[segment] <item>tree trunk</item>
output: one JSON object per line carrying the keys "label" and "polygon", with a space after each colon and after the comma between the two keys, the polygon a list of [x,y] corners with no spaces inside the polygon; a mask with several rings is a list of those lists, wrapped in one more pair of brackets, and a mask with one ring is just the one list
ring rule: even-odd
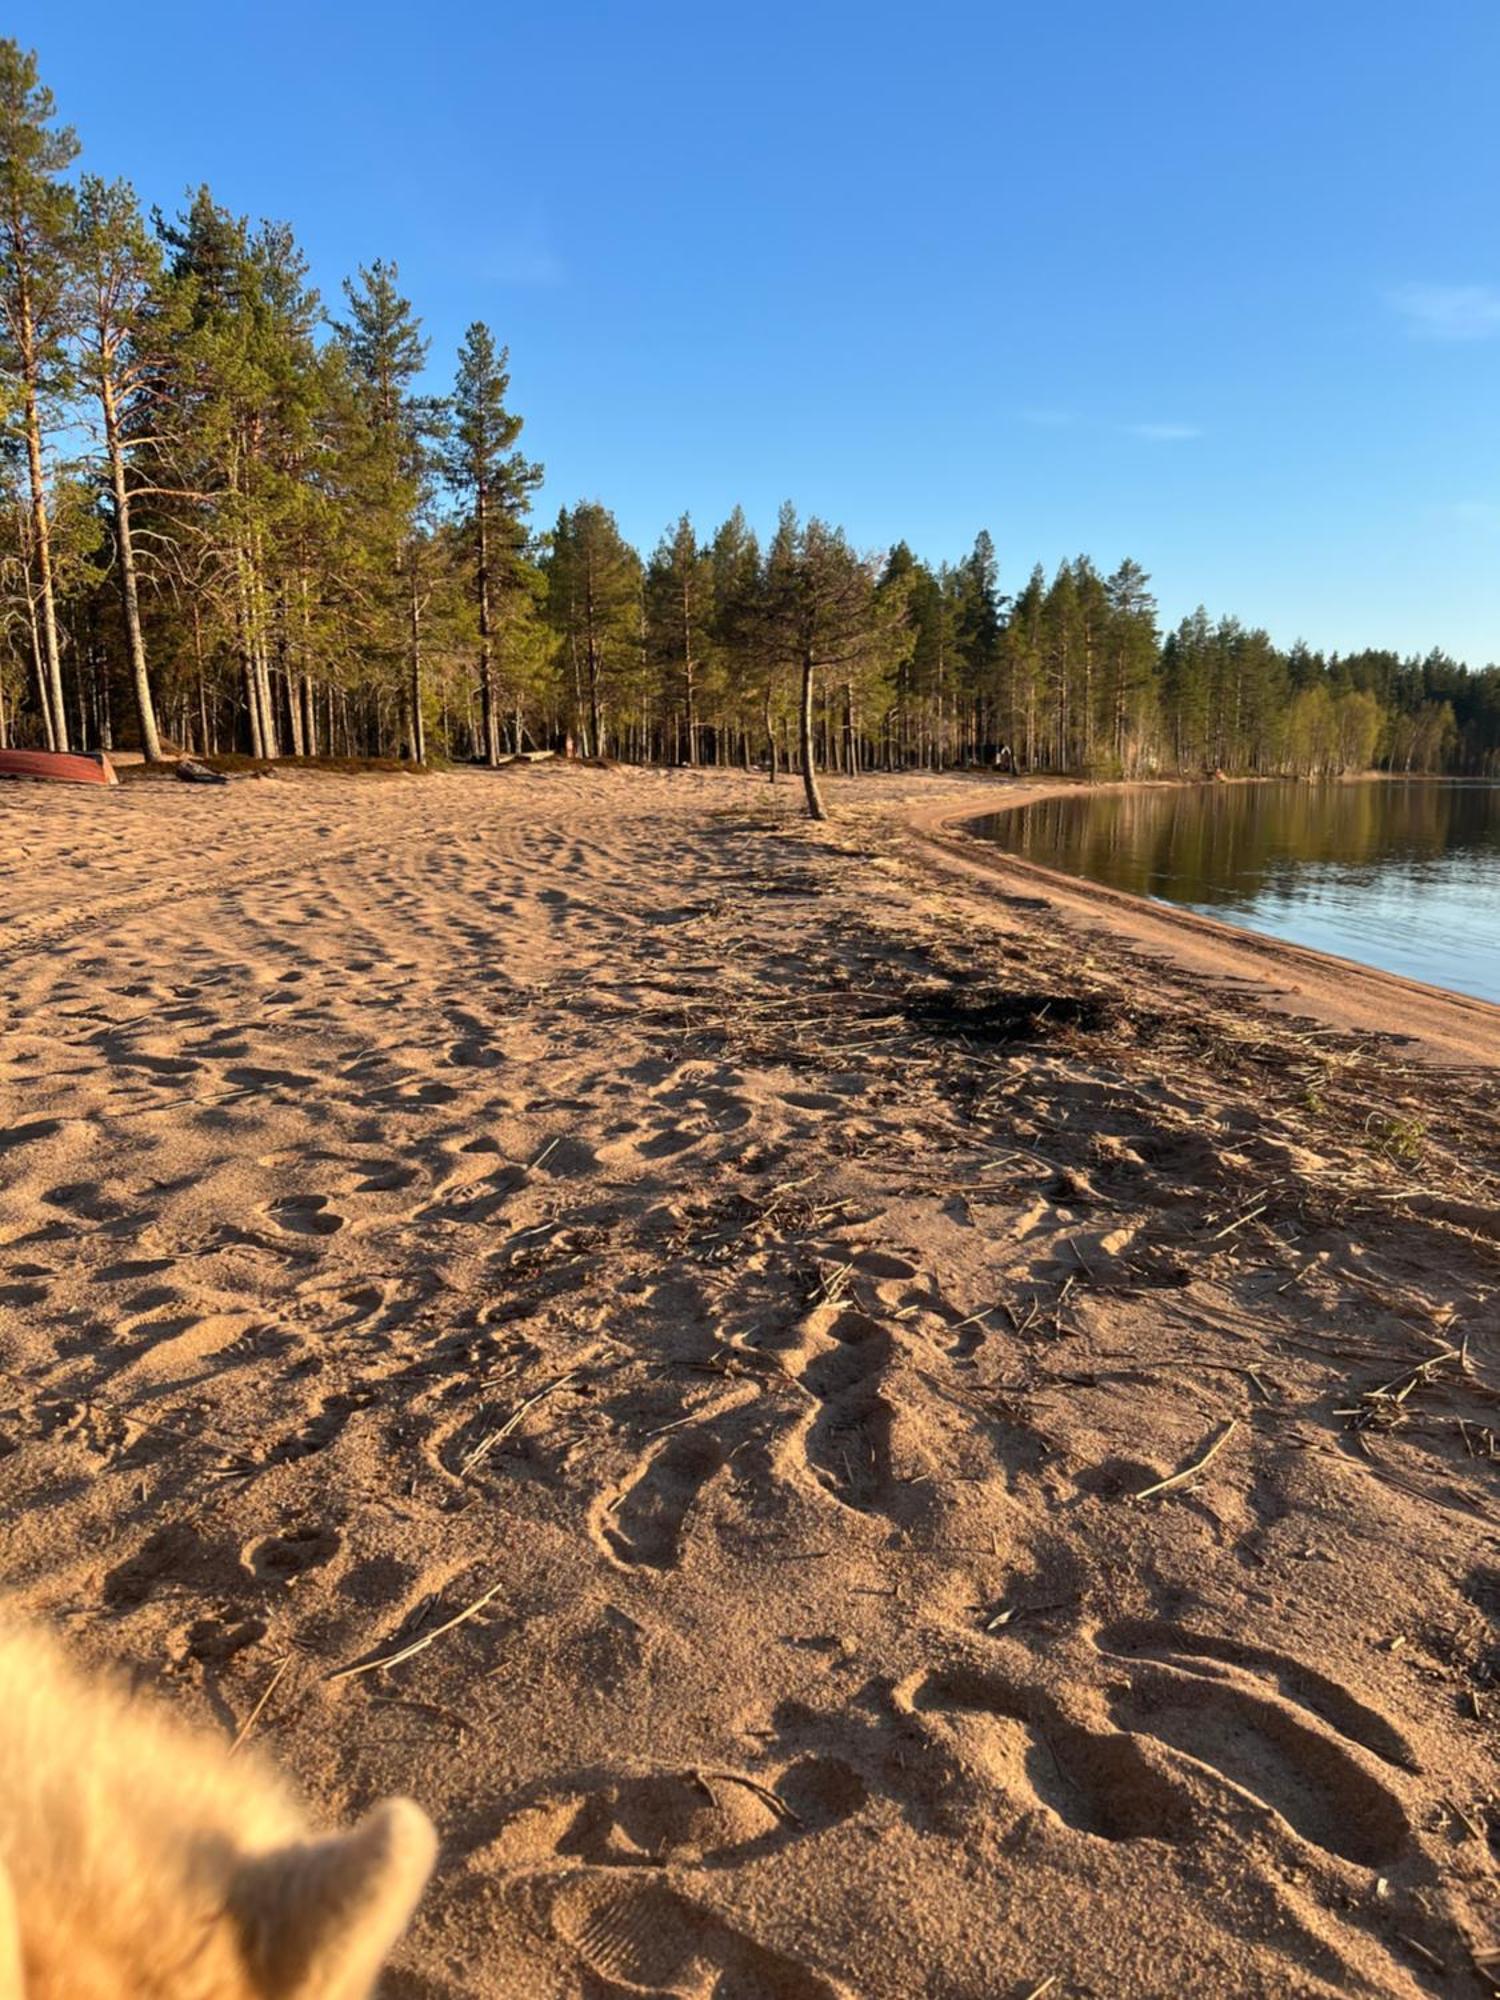
{"label": "tree trunk", "polygon": [[148,762],[161,762],[162,756],[140,618],[129,496],[113,385],[106,370],[99,384],[110,478],[114,503],[120,589],[133,686],[144,754]]}
{"label": "tree trunk", "polygon": [[45,670],[44,688],[51,711],[51,746],[62,752],[70,748],[63,688],[51,558],[50,533],[41,452],[41,429],[37,387],[36,335],[32,321],[29,284],[23,281],[19,351],[24,392],[24,424],[41,615],[42,660]]}
{"label": "tree trunk", "polygon": [[[413,550],[409,554],[410,590],[409,603],[411,651],[410,655],[412,720],[411,725],[411,749],[414,763],[421,765],[426,763],[425,719],[423,713],[423,685],[419,591],[415,554]],[[490,744],[489,760],[492,764],[497,761],[493,746],[493,740],[496,721],[493,700],[490,700],[487,724],[487,740]]]}
{"label": "tree trunk", "polygon": [[35,604],[28,587],[27,608],[33,667],[35,675],[39,709],[43,723],[46,749],[58,750],[53,711],[47,677],[47,670],[37,621]]}
{"label": "tree trunk", "polygon": [[800,745],[803,767],[804,786],[809,817],[817,821],[825,821],[828,815],[819,789],[815,767],[813,731],[814,705],[814,662],[810,652],[803,656],[800,710]]}
{"label": "tree trunk", "polygon": [[591,628],[588,636],[587,655],[589,703],[593,756],[602,757],[604,753],[600,700],[600,664],[597,645]]}
{"label": "tree trunk", "polygon": [[696,766],[698,761],[695,668],[692,649],[692,628],[690,584],[684,577],[682,607],[684,660],[684,686],[687,736],[687,761],[690,766]]}
{"label": "tree trunk", "polygon": [[476,492],[477,561],[477,591],[479,616],[481,717],[485,763],[491,767],[498,765],[500,754],[500,726],[494,679],[488,528],[488,492],[482,481]]}

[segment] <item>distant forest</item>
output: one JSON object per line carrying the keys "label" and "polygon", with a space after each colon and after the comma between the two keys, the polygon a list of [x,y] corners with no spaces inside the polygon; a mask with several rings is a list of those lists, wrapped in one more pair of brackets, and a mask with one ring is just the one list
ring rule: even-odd
{"label": "distant forest", "polygon": [[543,531],[529,517],[542,469],[522,451],[504,346],[478,321],[466,333],[448,396],[428,392],[428,342],[392,261],[371,261],[325,306],[286,223],[248,223],[199,190],[180,215],[144,214],[131,186],[76,171],[78,148],[25,50],[0,41],[0,744],[185,750],[481,761],[546,747],[638,760],[854,770],[993,764],[1007,752],[1022,769],[1125,775],[1156,771],[1331,775],[1380,766],[1403,772],[1500,773],[1500,668],[1376,650],[1341,656],[1278,648],[1263,630],[1199,611],[1164,636],[1146,570],[1127,558],[1107,572],[1084,555],[1006,588],[987,532],[959,560],[932,566],[902,543],[874,554],[854,549],[841,529],[786,508],[764,544],[739,511],[708,534],[683,515],[646,554],[628,545],[606,506],[583,499]]}

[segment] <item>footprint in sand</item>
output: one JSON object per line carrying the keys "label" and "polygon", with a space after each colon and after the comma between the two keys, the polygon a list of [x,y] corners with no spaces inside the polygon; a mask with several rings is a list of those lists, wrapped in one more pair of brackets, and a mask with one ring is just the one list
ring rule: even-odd
{"label": "footprint in sand", "polygon": [[293,1194],[269,1203],[267,1212],[278,1227],[295,1234],[324,1237],[334,1235],[344,1227],[344,1218],[329,1208],[328,1197],[317,1194]]}
{"label": "footprint in sand", "polygon": [[168,1642],[170,1654],[182,1665],[190,1661],[209,1667],[223,1667],[237,1655],[258,1644],[265,1636],[268,1628],[264,1620],[256,1618],[211,1617],[199,1618],[174,1635]]}
{"label": "footprint in sand", "polygon": [[849,1508],[865,1513],[880,1508],[888,1499],[892,1484],[891,1439],[892,1411],[878,1384],[892,1354],[892,1337],[878,1322],[861,1313],[849,1310],[836,1318],[826,1330],[835,1344],[807,1364],[800,1378],[822,1405],[806,1432],[805,1452],[824,1489]]}
{"label": "footprint in sand", "polygon": [[1187,1839],[1193,1830],[1192,1798],[1152,1764],[1132,1735],[1088,1729],[1066,1718],[1043,1690],[1013,1684],[998,1676],[960,1669],[927,1675],[897,1704],[919,1714],[982,1718],[986,1728],[969,1753],[988,1778],[1021,1804],[1040,1804],[1071,1828],[1111,1841]]}
{"label": "footprint in sand", "polygon": [[564,1880],[553,1899],[551,1918],[555,1934],[574,1949],[591,1971],[629,1994],[679,1996],[682,2000],[817,2000],[850,2000],[849,1990],[795,1959],[760,1944],[659,1879],[646,1881],[609,1871],[589,1872]]}
{"label": "footprint in sand", "polygon": [[486,1851],[485,1862],[509,1869],[584,1862],[596,1867],[655,1868],[676,1862],[707,1868],[733,1867],[839,1824],[867,1806],[869,1790],[857,1771],[839,1759],[809,1755],[757,1777],[730,1770],[659,1771],[642,1774],[580,1773],[574,1782],[539,1790],[510,1817]]}
{"label": "footprint in sand", "polygon": [[1095,1637],[1106,1658],[1129,1668],[1129,1680],[1111,1685],[1106,1700],[1115,1731],[1085,1727],[1065,1716],[1045,1691],[965,1668],[926,1675],[903,1703],[913,1712],[984,1715],[990,1726],[976,1754],[1003,1791],[1039,1800],[1068,1824],[1108,1839],[1185,1839],[1210,1805],[1200,1803],[1204,1778],[1281,1822],[1301,1839],[1362,1867],[1385,1867],[1401,1855],[1410,1831],[1405,1808],[1392,1786],[1361,1760],[1361,1752],[1415,1769],[1410,1749],[1391,1725],[1311,1668],[1280,1654],[1163,1625],[1123,1620]]}
{"label": "footprint in sand", "polygon": [[0,1151],[8,1151],[49,1138],[62,1130],[64,1121],[57,1119],[42,1119],[14,1125],[0,1132]]}
{"label": "footprint in sand", "polygon": [[1107,1656],[1132,1662],[1131,1683],[1111,1691],[1110,1713],[1121,1727],[1150,1736],[1214,1772],[1259,1806],[1275,1813],[1304,1839],[1361,1866],[1384,1866],[1399,1855],[1410,1833],[1406,1812],[1394,1790],[1355,1755],[1355,1745],[1388,1763],[1416,1769],[1414,1753],[1388,1722],[1314,1670],[1275,1652],[1166,1626],[1127,1623],[1107,1628],[1095,1639]]}
{"label": "footprint in sand", "polygon": [[702,1430],[688,1430],[671,1436],[643,1461],[615,1499],[608,1501],[597,1511],[595,1533],[610,1554],[621,1563],[667,1569],[677,1564],[685,1522],[705,1485],[726,1461],[722,1444]]}
{"label": "footprint in sand", "polygon": [[504,1052],[491,1043],[476,1038],[457,1042],[449,1048],[446,1060],[451,1067],[471,1069],[488,1069],[500,1067],[505,1061]]}
{"label": "footprint in sand", "polygon": [[323,1399],[318,1413],[307,1421],[300,1430],[279,1440],[267,1455],[266,1464],[286,1463],[316,1454],[332,1445],[340,1436],[355,1412],[366,1407],[375,1400],[375,1390],[365,1389],[347,1393],[339,1393]]}
{"label": "footprint in sand", "polygon": [[1146,1620],[1120,1620],[1099,1630],[1093,1644],[1108,1657],[1150,1660],[1223,1680],[1225,1667],[1242,1669],[1271,1681],[1283,1698],[1296,1704],[1387,1763],[1415,1772],[1421,1769],[1414,1749],[1388,1719],[1349,1693],[1345,1688],[1308,1665],[1278,1651],[1165,1623]]}
{"label": "footprint in sand", "polygon": [[174,1523],[155,1530],[131,1557],[113,1567],[103,1579],[104,1603],[119,1611],[146,1603],[159,1589],[205,1588],[234,1582],[234,1571],[225,1564],[223,1551],[188,1523]]}

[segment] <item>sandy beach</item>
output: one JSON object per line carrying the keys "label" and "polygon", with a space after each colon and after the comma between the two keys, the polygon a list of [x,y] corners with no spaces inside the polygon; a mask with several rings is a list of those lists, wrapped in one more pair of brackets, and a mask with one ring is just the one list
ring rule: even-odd
{"label": "sandy beach", "polygon": [[204,789],[151,778],[105,790],[0,787],[0,1586],[91,1660],[120,1662],[206,1724],[280,1764],[331,1823],[392,1790],[417,1796],[443,1839],[438,1874],[384,1989],[404,2000],[985,2000],[1478,1994],[1500,1991],[1495,1895],[1500,1697],[1499,1011],[1025,868],[956,830],[997,801],[989,782],[886,777],[828,784],[833,821],[809,825],[790,782],[554,765],[428,777],[284,775]]}

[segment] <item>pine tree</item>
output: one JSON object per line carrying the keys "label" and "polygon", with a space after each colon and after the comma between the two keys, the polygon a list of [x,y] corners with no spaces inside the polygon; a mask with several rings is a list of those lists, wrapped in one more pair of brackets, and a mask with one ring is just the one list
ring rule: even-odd
{"label": "pine tree", "polygon": [[621,536],[613,514],[596,502],[580,502],[574,509],[560,511],[545,566],[548,583],[548,613],[560,639],[571,680],[573,731],[581,738],[585,755],[604,756],[609,749],[612,702],[628,692],[641,650],[641,568],[639,558]]}
{"label": "pine tree", "polygon": [[714,571],[711,557],[700,548],[688,514],[683,514],[670,534],[662,537],[646,572],[647,634],[652,660],[662,675],[663,713],[680,720],[678,759],[694,767],[699,761],[699,706],[714,620]]}
{"label": "pine tree", "polygon": [[363,496],[370,539],[371,641],[386,660],[397,688],[407,746],[414,762],[426,761],[426,730],[422,624],[425,594],[420,531],[421,518],[431,498],[430,479],[437,462],[433,451],[444,431],[444,412],[436,400],[418,395],[413,386],[424,365],[428,348],[410,301],[399,292],[397,266],[378,259],[344,286],[350,319],[338,326],[338,335],[365,417]]}
{"label": "pine tree", "polygon": [[1105,694],[1114,770],[1124,773],[1134,768],[1149,724],[1149,706],[1159,649],[1155,601],[1149,591],[1150,577],[1139,564],[1126,557],[1105,584],[1110,613]]}
{"label": "pine tree", "polygon": [[954,574],[954,627],[963,689],[969,705],[971,746],[976,752],[990,745],[997,725],[998,685],[1002,604],[998,586],[999,569],[993,541],[987,530],[979,531],[972,550]]}
{"label": "pine tree", "polygon": [[63,389],[64,304],[68,277],[67,253],[72,231],[72,193],[62,178],[80,149],[72,130],[56,125],[53,96],[39,81],[35,56],[10,39],[0,40],[0,314],[6,335],[5,370],[19,384],[18,415],[26,456],[29,487],[31,555],[34,564],[43,674],[41,684],[43,715],[49,745],[64,751],[70,746],[64,697],[44,459],[44,436],[49,402]]}
{"label": "pine tree", "polygon": [[159,245],[149,235],[130,186],[85,176],[79,186],[73,252],[73,322],[80,361],[79,376],[99,405],[126,643],[143,750],[148,760],[158,761],[162,753],[142,625],[132,507],[131,461],[155,443],[152,395],[161,342],[181,330],[177,315],[160,311],[162,270]]}
{"label": "pine tree", "polygon": [[758,724],[765,738],[770,780],[777,781],[783,756],[777,725],[785,727],[779,662],[768,638],[762,558],[759,543],[738,505],[713,536],[709,557],[713,610],[712,643],[722,667],[721,699],[712,733],[715,759],[725,761],[727,728],[738,725],[748,741]]}
{"label": "pine tree", "polygon": [[809,817],[819,821],[828,817],[817,775],[814,710],[819,677],[831,671],[843,675],[868,658],[879,631],[873,568],[854,554],[842,531],[814,518],[801,528],[790,502],[783,506],[767,562],[765,589],[774,650],[795,666],[800,676],[799,747]]}
{"label": "pine tree", "polygon": [[496,591],[515,586],[516,567],[525,541],[524,519],[543,470],[514,449],[524,422],[508,410],[505,399],[509,384],[507,349],[496,350],[491,331],[480,321],[469,326],[459,357],[450,428],[441,460],[444,476],[463,507],[473,550],[475,599],[478,613],[479,669],[484,758],[491,766],[498,762],[501,749],[500,715],[494,663]]}

